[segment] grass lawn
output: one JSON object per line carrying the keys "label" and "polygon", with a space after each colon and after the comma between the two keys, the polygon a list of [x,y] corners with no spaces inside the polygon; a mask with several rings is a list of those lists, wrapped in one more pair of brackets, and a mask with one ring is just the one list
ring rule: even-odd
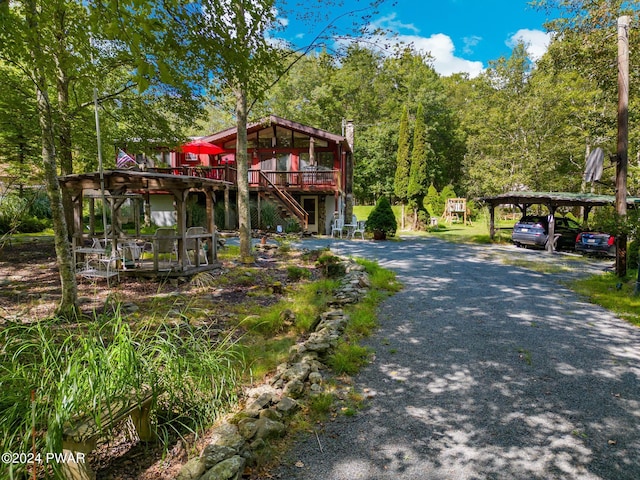
{"label": "grass lawn", "polygon": [[[496,225],[496,235],[493,241],[489,238],[489,221],[488,216],[481,216],[469,225],[464,225],[460,223],[446,224],[443,219],[439,219],[438,227],[427,231],[422,231],[400,230],[401,206],[395,205],[391,207],[396,217],[399,229],[397,235],[402,236],[436,236],[450,241],[463,243],[467,242],[478,243],[506,243],[510,242],[511,230],[515,221],[499,221]],[[359,220],[366,220],[374,206],[354,206],[353,211]]]}

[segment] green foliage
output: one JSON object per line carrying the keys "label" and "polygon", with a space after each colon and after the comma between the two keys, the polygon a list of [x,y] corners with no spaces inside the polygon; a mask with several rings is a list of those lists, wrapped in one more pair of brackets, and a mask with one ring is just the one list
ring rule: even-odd
{"label": "green foliage", "polygon": [[295,219],[287,219],[284,229],[285,234],[286,233],[298,233],[302,231],[302,227],[299,222]]}
{"label": "green foliage", "polygon": [[447,203],[448,199],[453,198],[458,198],[452,184],[447,184],[442,190],[440,194],[440,204],[442,208],[443,213],[446,208]]}
{"label": "green foliage", "polygon": [[639,253],[640,247],[640,240],[635,239],[628,245],[627,256],[627,265],[631,268],[635,269],[639,267],[640,257]]}
{"label": "green foliage", "polygon": [[382,268],[376,262],[363,259],[357,259],[357,263],[365,267],[365,271],[369,274],[369,279],[374,290],[378,290],[390,292],[398,292],[401,288],[401,284],[396,279],[396,275],[393,271]]}
{"label": "green foliage", "polygon": [[411,158],[409,178],[407,189],[407,197],[414,200],[418,206],[422,207],[422,198],[426,195],[428,186],[430,182],[430,163],[433,153],[427,138],[427,128],[425,124],[423,105],[419,103],[416,115],[413,140],[413,148],[411,154]]}
{"label": "green foliage", "polygon": [[[122,319],[116,307],[115,315],[100,317],[78,329],[55,321],[30,324],[12,324],[0,330],[0,386],[0,440],[6,451],[23,452],[31,451],[32,426],[36,428],[37,451],[60,451],[63,425],[72,418],[85,413],[94,417],[100,431],[107,432],[104,408],[124,397],[133,402],[148,391],[155,393],[160,430],[174,429],[185,433],[185,427],[197,432],[210,424],[236,399],[236,385],[242,362],[234,343],[227,337],[213,337],[209,331],[185,325],[134,329]],[[32,424],[31,392],[35,392],[35,424]],[[19,471],[14,471],[14,476],[19,477]]]}
{"label": "green foliage", "polygon": [[311,272],[308,268],[300,267],[295,265],[291,265],[287,267],[287,278],[292,281],[298,281],[301,279],[307,279],[311,277]]}
{"label": "green foliage", "polygon": [[370,349],[356,344],[348,343],[344,341],[340,341],[335,350],[329,358],[328,363],[332,370],[339,374],[343,374],[352,375],[358,372],[363,366],[367,364],[372,353]]}
{"label": "green foliage", "polygon": [[597,209],[595,209],[589,221],[589,225],[590,229],[609,233],[613,234],[614,236],[625,235],[635,239],[640,238],[640,212],[636,209],[628,211],[625,217],[618,215],[613,206],[604,206]]}
{"label": "green foliage", "polygon": [[187,211],[188,223],[190,226],[194,226],[207,227],[207,217],[206,208],[202,205],[198,203],[196,197],[191,197],[187,204]]}
{"label": "green foliage", "polygon": [[636,288],[636,270],[630,269],[626,278],[621,279],[613,273],[608,273],[600,275],[596,275],[586,279],[575,281],[571,283],[571,288],[580,294],[586,296],[590,302],[597,304],[613,312],[620,317],[637,326],[640,326],[640,297],[635,290]]}
{"label": "green foliage", "polygon": [[327,251],[328,252],[323,252],[316,262],[317,265],[322,268],[323,274],[328,278],[339,278],[345,275],[346,269],[338,257]]}
{"label": "green foliage", "polygon": [[[218,229],[225,229],[225,206],[222,201],[215,204],[214,210],[214,214],[215,224]],[[231,225],[233,226],[236,218],[237,218],[237,210],[234,204],[226,206],[229,210],[230,218]]]}
{"label": "green foliage", "polygon": [[391,236],[395,235],[397,228],[397,222],[394,214],[388,199],[384,197],[380,197],[374,208],[367,219],[366,224],[366,230],[370,232],[377,231],[383,232]]}
{"label": "green foliage", "polygon": [[287,218],[287,219],[282,218],[278,207],[274,202],[264,200],[260,202],[260,216],[258,216],[258,202],[254,201],[250,202],[251,218],[251,224],[257,228],[268,231],[275,231],[278,224],[279,225],[283,225],[283,230],[287,233],[294,233],[301,230],[299,223],[295,220]]}
{"label": "green foliage", "polygon": [[432,182],[427,190],[427,194],[424,201],[426,210],[428,211],[430,215],[435,217],[440,218],[444,212],[444,205],[442,204],[440,195],[435,187]]}
{"label": "green foliage", "polygon": [[396,157],[396,166],[394,184],[394,194],[399,200],[405,203],[408,197],[409,176],[410,166],[410,135],[407,105],[403,105],[402,114],[400,119],[398,143],[398,149]]}
{"label": "green foliage", "polygon": [[45,230],[50,224],[50,211],[48,208],[48,201],[44,200],[41,195],[32,195],[32,199],[25,196],[21,197],[15,194],[8,194],[4,196],[0,196],[0,234],[11,233],[36,233]]}
{"label": "green foliage", "polygon": [[335,399],[334,395],[330,393],[322,393],[313,396],[309,399],[308,404],[309,412],[312,420],[319,420],[323,419],[332,411]]}
{"label": "green foliage", "polygon": [[282,220],[280,216],[278,208],[276,204],[272,202],[268,201],[262,201],[261,204],[261,224],[255,223],[259,228],[271,231],[275,231],[276,225],[282,224]]}

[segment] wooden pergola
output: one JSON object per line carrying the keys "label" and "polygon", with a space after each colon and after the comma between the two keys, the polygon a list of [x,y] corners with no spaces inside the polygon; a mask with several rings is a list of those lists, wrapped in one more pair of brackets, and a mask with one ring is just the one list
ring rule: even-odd
{"label": "wooden pergola", "polygon": [[[67,175],[59,178],[60,186],[71,194],[73,205],[72,241],[73,248],[82,247],[87,239],[96,238],[92,214],[90,218],[90,226],[89,233],[85,233],[85,226],[83,220],[83,202],[85,198],[97,199],[104,198],[109,206],[111,213],[112,224],[104,236],[115,246],[121,241],[124,234],[121,230],[120,209],[128,199],[144,201],[151,194],[162,194],[171,195],[174,201],[176,218],[177,266],[173,270],[183,273],[190,269],[186,248],[187,216],[187,199],[190,192],[204,192],[206,200],[207,234],[198,238],[198,242],[207,240],[211,247],[208,252],[212,260],[216,259],[216,244],[214,214],[215,190],[224,190],[230,183],[223,181],[200,177],[127,170],[109,170],[101,173],[97,172]],[[146,240],[140,233],[139,222],[139,212],[136,208],[136,238]],[[200,266],[199,255],[195,254],[198,270],[207,268]],[[158,274],[158,263],[156,259],[153,269]]]}
{"label": "wooden pergola", "polygon": [[[614,195],[601,195],[586,193],[554,192],[525,192],[510,192],[493,196],[482,197],[477,200],[488,205],[490,209],[490,236],[493,240],[495,233],[495,208],[500,205],[514,205],[521,211],[523,216],[527,214],[527,209],[533,205],[542,205],[546,206],[551,217],[555,216],[556,210],[560,207],[583,207],[583,223],[585,223],[592,208],[600,206],[615,205],[616,199]],[[632,197],[627,197],[627,205],[632,208],[640,203],[640,198]],[[550,220],[548,238],[554,238],[554,222]],[[553,252],[554,248],[553,242],[548,242],[547,249]]]}

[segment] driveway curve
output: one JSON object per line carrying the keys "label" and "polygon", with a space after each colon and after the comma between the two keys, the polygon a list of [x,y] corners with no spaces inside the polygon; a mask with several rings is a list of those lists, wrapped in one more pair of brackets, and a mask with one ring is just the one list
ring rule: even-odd
{"label": "driveway curve", "polygon": [[558,264],[564,257],[508,247],[458,245],[431,238],[388,242],[311,240],[301,242],[300,247],[313,248],[327,244],[337,253],[373,259],[396,272],[405,289],[383,302],[379,309],[380,328],[367,342],[375,352],[375,360],[353,379],[355,388],[367,394],[366,406],[353,417],[341,416],[326,424],[313,435],[301,438],[269,478],[310,480],[463,479],[640,479],[640,330],[615,317],[611,312],[589,303],[560,284],[559,279],[600,271],[604,264],[577,264],[549,275],[506,264],[504,259],[531,258]]}

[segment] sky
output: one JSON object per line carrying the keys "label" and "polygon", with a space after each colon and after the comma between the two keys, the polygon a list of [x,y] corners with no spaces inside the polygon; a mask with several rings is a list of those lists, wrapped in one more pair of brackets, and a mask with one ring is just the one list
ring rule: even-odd
{"label": "sky", "polygon": [[[414,45],[416,49],[424,53],[430,52],[434,59],[433,66],[438,73],[444,76],[464,71],[473,78],[486,69],[489,61],[509,56],[514,45],[521,39],[529,45],[528,51],[532,59],[538,59],[545,52],[549,42],[549,34],[545,33],[543,25],[547,17],[545,12],[535,10],[527,4],[529,0],[396,0],[388,0],[370,20],[372,25],[385,28],[397,34],[397,39]],[[305,41],[310,41],[314,32],[295,31],[298,24],[298,29],[304,30],[305,24],[288,22],[287,29],[297,45],[302,45]],[[345,0],[345,8],[358,8],[362,6],[362,1]]]}

